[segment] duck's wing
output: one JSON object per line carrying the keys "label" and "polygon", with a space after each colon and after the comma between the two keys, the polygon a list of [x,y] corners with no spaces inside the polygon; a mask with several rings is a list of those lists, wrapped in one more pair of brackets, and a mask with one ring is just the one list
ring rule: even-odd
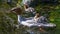
{"label": "duck's wing", "polygon": [[50,23],[45,24],[41,23],[39,23],[29,22],[23,21],[22,24],[29,27],[36,27],[34,26],[38,27],[42,27],[40,26],[45,27],[53,27],[51,28],[56,27],[56,24]]}
{"label": "duck's wing", "polygon": [[24,18],[27,20],[31,20],[35,17],[30,17],[28,18]]}
{"label": "duck's wing", "polygon": [[32,27],[36,26],[39,27],[43,26],[41,27],[55,27],[56,25],[57,24],[49,23],[44,23],[46,24],[42,23],[35,23],[34,19],[33,21],[31,17],[31,20],[30,17],[27,21],[25,18],[25,20],[21,18],[21,15],[19,19],[20,20],[20,24],[30,27],[34,26]]}

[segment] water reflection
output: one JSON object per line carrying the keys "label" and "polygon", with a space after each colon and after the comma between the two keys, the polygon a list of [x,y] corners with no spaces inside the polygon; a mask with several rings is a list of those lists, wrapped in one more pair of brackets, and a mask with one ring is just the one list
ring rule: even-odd
{"label": "water reflection", "polygon": [[26,34],[55,34],[55,31],[50,30],[45,32],[41,32],[36,30],[28,30],[27,29]]}
{"label": "water reflection", "polygon": [[50,32],[52,31],[48,32],[43,32],[35,31],[31,31],[26,33],[33,34],[55,34],[55,32]]}
{"label": "water reflection", "polygon": [[56,30],[55,32],[56,29],[52,30],[46,30],[46,32],[42,32],[37,29],[39,28],[35,28],[31,27],[33,28],[25,27],[20,27],[18,32],[22,34],[55,34]]}

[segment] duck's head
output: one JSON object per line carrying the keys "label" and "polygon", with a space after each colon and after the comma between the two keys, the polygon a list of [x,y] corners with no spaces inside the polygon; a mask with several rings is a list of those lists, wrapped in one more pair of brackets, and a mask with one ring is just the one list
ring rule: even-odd
{"label": "duck's head", "polygon": [[21,15],[22,13],[22,8],[20,7],[15,7],[10,10],[10,11],[17,14],[17,15]]}

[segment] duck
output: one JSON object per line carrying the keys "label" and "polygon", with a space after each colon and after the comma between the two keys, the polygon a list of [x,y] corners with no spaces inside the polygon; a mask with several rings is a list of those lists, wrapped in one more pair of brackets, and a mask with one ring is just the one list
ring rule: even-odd
{"label": "duck", "polygon": [[33,18],[35,17],[31,17],[27,18],[22,17],[21,13],[20,15],[21,11],[20,13],[18,12],[22,10],[18,7],[13,9],[10,11],[15,11],[13,12],[17,13],[18,21],[18,23],[28,27],[36,27],[34,26],[38,27],[42,27],[40,26],[45,27],[55,28],[56,26],[56,24],[52,23],[44,23],[46,24],[42,23],[36,23]]}

